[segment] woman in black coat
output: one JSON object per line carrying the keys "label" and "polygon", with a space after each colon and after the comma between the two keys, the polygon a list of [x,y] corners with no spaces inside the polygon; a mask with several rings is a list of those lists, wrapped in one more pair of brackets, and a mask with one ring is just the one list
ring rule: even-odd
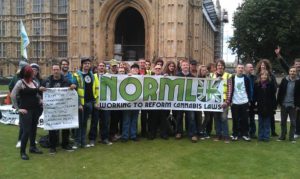
{"label": "woman in black coat", "polygon": [[255,84],[254,85],[254,102],[256,105],[259,118],[259,122],[258,139],[261,141],[269,141],[270,135],[270,126],[271,122],[270,121],[272,117],[274,114],[274,110],[276,110],[276,89],[275,84],[271,82],[271,78],[268,71],[264,70],[265,71],[261,71]]}

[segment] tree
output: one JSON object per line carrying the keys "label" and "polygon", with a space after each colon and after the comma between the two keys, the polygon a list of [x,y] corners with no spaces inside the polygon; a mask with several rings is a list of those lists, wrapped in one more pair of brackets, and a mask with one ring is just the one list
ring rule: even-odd
{"label": "tree", "polygon": [[237,10],[234,15],[233,27],[235,28],[233,37],[229,40],[229,47],[239,56],[241,61],[245,62],[246,61],[256,62],[261,58],[266,58],[271,60],[275,58],[274,50],[277,46],[281,47],[283,56],[290,61],[297,57],[300,57],[300,5],[299,0],[245,0]]}

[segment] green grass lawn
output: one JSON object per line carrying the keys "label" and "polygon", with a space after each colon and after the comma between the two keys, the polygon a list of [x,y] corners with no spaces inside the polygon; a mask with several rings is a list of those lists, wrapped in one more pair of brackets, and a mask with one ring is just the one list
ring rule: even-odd
{"label": "green grass lawn", "polygon": [[[211,139],[192,144],[188,139],[183,139],[178,141],[171,137],[168,141],[157,139],[151,141],[144,139],[138,142],[134,142],[130,141],[126,143],[117,142],[110,146],[99,144],[92,148],[83,149],[79,149],[73,152],[67,152],[58,148],[58,154],[50,156],[47,149],[43,149],[44,155],[37,155],[29,154],[30,160],[25,162],[20,159],[19,152],[15,147],[18,130],[18,126],[7,126],[0,123],[0,178],[215,178],[300,178],[300,172],[299,168],[300,164],[300,142],[293,144],[287,141],[283,142],[277,142],[275,138],[268,143],[258,142],[256,139],[249,142],[240,141],[227,144],[221,141],[215,142]],[[38,137],[47,133],[42,130],[38,130]]]}

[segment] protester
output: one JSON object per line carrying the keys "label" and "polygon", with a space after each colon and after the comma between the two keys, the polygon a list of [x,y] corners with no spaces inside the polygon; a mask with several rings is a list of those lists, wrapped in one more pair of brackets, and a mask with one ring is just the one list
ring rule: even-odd
{"label": "protester", "polygon": [[81,69],[74,73],[74,81],[77,88],[77,92],[79,96],[79,129],[76,130],[76,137],[74,149],[76,149],[80,146],[81,147],[90,147],[95,145],[95,140],[94,135],[89,135],[90,144],[86,144],[86,139],[85,141],[86,135],[87,121],[90,115],[92,115],[91,128],[90,133],[96,134],[98,131],[93,131],[95,124],[97,129],[98,116],[97,111],[95,108],[95,104],[98,104],[99,88],[99,82],[98,75],[94,74],[90,71],[91,65],[91,59],[84,56],[81,60]]}
{"label": "protester", "polygon": [[[139,110],[124,110],[123,113],[123,120],[121,142],[126,142],[130,139],[134,141],[138,141],[137,134],[137,123],[139,112]],[[139,71],[139,65],[135,64],[134,63],[131,67],[130,75],[138,75]]]}
{"label": "protester", "polygon": [[[177,111],[176,118],[177,124],[177,128],[176,139],[181,139],[183,134],[183,114],[185,114],[185,118],[187,119],[187,123],[186,123],[188,130],[188,135],[193,143],[197,142],[196,130],[195,117],[195,112],[193,111],[187,111],[181,110],[183,111]],[[194,77],[189,71],[189,61],[185,59],[185,60],[182,61],[181,66],[181,72],[180,70],[177,74],[177,76],[186,77]]]}
{"label": "protester", "polygon": [[157,58],[154,64],[154,66],[159,65],[162,67],[164,67],[164,62],[162,58],[158,58],[158,60]]}
{"label": "protester", "polygon": [[[214,116],[214,112],[209,111],[206,113],[209,119],[206,126],[206,131],[207,137],[210,137],[211,136],[212,128],[213,130]],[[216,70],[216,64],[214,63],[210,63],[206,65],[209,75],[208,73],[208,77],[212,78]]]}
{"label": "protester", "polygon": [[176,72],[176,68],[177,70],[175,62],[173,61],[168,61],[165,66],[164,71],[163,69],[163,74],[169,76],[176,76],[177,71]]}
{"label": "protester", "polygon": [[243,74],[244,70],[244,65],[242,64],[238,64],[236,68],[236,74],[232,75],[232,92],[231,96],[232,96],[231,100],[232,122],[233,120],[232,131],[233,133],[232,137],[233,142],[234,141],[238,140],[238,136],[239,137],[246,141],[250,141],[249,134],[249,113],[248,115],[251,92],[251,86],[249,78],[248,78]]}
{"label": "protester", "polygon": [[[151,110],[149,113],[150,117],[149,118],[149,134],[148,138],[151,140],[155,139],[159,127],[160,137],[163,139],[168,139],[168,133],[167,128],[168,130],[168,124],[167,119],[169,112],[169,110]],[[162,66],[158,65],[157,64],[154,68],[154,75],[157,76],[161,76],[162,74]]]}
{"label": "protester", "polygon": [[226,142],[224,143],[229,143],[228,124],[228,109],[230,105],[231,96],[232,92],[232,82],[231,77],[232,75],[226,72],[225,71],[225,62],[222,60],[218,60],[216,63],[216,69],[215,73],[211,74],[212,78],[217,79],[223,80],[223,105],[222,103],[223,112],[214,112],[214,117],[216,128],[216,132],[217,138],[215,138],[215,141],[223,140]]}
{"label": "protester", "polygon": [[296,67],[291,67],[290,66],[289,75],[282,79],[279,88],[277,101],[281,108],[281,134],[279,138],[278,137],[278,141],[281,141],[286,139],[287,129],[287,118],[289,115],[290,121],[289,139],[292,143],[296,143],[294,136],[296,125],[296,110],[299,109],[300,105],[300,81],[297,77]]}
{"label": "protester", "polygon": [[13,89],[11,94],[13,105],[19,113],[20,125],[22,127],[21,146],[20,155],[21,153],[21,159],[26,160],[30,160],[26,152],[26,147],[29,137],[30,139],[30,147],[29,152],[36,154],[43,154],[36,146],[35,140],[36,138],[37,125],[38,123],[40,112],[39,108],[41,104],[41,100],[39,94],[38,84],[34,80],[33,82],[33,77],[34,73],[31,66],[27,65],[21,69],[20,74],[20,80],[16,84]]}
{"label": "protester", "polygon": [[[77,87],[73,84],[66,78],[64,76],[61,72],[60,65],[58,64],[54,64],[52,67],[52,75],[49,76],[42,84],[40,88],[40,90],[45,91],[48,89],[46,88],[58,88],[69,87],[71,91]],[[50,145],[49,154],[54,154],[58,151],[56,151],[56,146],[59,141],[59,130],[49,130],[49,141]],[[62,142],[61,144],[62,148],[66,150],[67,151],[73,151],[72,147],[70,145],[69,140],[69,136],[70,130],[68,129],[63,129],[61,133],[62,133]]]}
{"label": "protester", "polygon": [[[99,135],[100,137],[99,142],[103,144],[110,145],[114,144],[109,140],[110,125],[109,127],[109,125],[111,118],[111,112],[112,111],[108,110],[99,109]],[[105,74],[105,64],[102,62],[101,61],[98,65],[98,74],[100,78],[100,82],[101,80],[101,76]],[[125,72],[125,68],[121,67],[118,68],[119,71],[123,69]],[[95,131],[97,131],[97,125],[94,125],[94,127],[96,127]]]}
{"label": "protester", "polygon": [[246,63],[244,71],[246,76],[249,78],[250,82],[250,97],[249,116],[249,134],[251,139],[257,138],[255,134],[256,134],[256,130],[255,115],[253,100],[253,98],[254,84],[256,80],[256,76],[254,75],[254,71],[253,64],[249,63]]}
{"label": "protester", "polygon": [[[256,67],[256,74],[260,74],[260,72],[265,70],[269,72],[268,73],[271,79],[271,84],[272,82],[275,87],[276,91],[274,92],[276,93],[278,86],[275,75],[272,72],[272,67],[270,61],[266,59],[263,59],[259,61]],[[276,112],[276,108],[273,112],[273,117],[272,115],[270,120],[271,124],[271,135],[274,137],[278,136],[277,132],[276,134],[275,123],[275,118],[274,116]]]}
{"label": "protester", "polygon": [[197,61],[195,60],[190,60],[190,65],[189,69],[190,67],[190,72],[193,76],[197,76],[198,72],[197,71]]}
{"label": "protester", "polygon": [[[28,63],[24,61],[20,61],[19,64],[19,68],[15,75],[13,77],[8,86],[9,90],[10,94],[11,93],[16,83],[21,79],[20,76],[20,72],[23,67],[27,65],[28,65]],[[21,146],[21,142],[22,130],[21,123],[19,123],[19,127],[18,140],[16,146],[16,148],[20,148]],[[14,106],[11,107],[15,108]],[[18,100],[18,95],[17,98]]]}
{"label": "protester", "polygon": [[[208,136],[206,130],[208,122],[211,120],[209,114],[209,112],[205,111],[206,112],[201,111],[197,111],[195,117],[196,115],[196,125],[197,131],[199,136],[201,140],[207,139],[209,138],[209,134]],[[206,66],[204,65],[200,65],[199,68],[197,77],[200,78],[207,78],[208,74],[208,71]],[[204,119],[203,116],[203,112],[204,114]]]}
{"label": "protester", "polygon": [[[118,110],[114,110],[112,111],[111,111],[110,128],[110,133],[111,139],[113,142],[117,141],[120,137],[122,126],[122,119],[121,121],[123,114],[122,116],[122,111]],[[110,67],[111,69],[110,74],[118,75],[118,69],[119,63],[115,59],[111,59],[113,60],[110,60]]]}
{"label": "protester", "polygon": [[[141,137],[148,137],[149,127],[149,122],[150,112],[147,110],[141,110]],[[139,75],[152,75],[152,72],[150,68],[150,71],[147,71],[146,66],[146,62],[144,58],[140,58],[138,62],[139,68]]]}
{"label": "protester", "polygon": [[276,95],[275,97],[276,88],[274,84],[271,80],[271,76],[270,76],[268,71],[267,70],[263,70],[257,75],[257,79],[254,85],[254,91],[253,100],[257,107],[257,111],[259,119],[258,124],[258,140],[261,141],[268,142],[270,139],[270,126],[271,122],[270,121],[272,117],[273,115],[274,117],[274,111],[276,108]]}
{"label": "protester", "polygon": [[[289,67],[288,63],[284,59],[281,54],[281,49],[282,48],[278,47],[275,49],[275,53],[277,56],[277,58],[281,65],[284,70],[288,73],[289,73]],[[296,127],[295,138],[298,138],[300,135],[300,110],[297,110],[296,113]],[[296,58],[294,61],[294,62],[293,66],[296,67],[297,77],[300,78],[300,58]]]}
{"label": "protester", "polygon": [[145,62],[146,74],[149,75],[153,75],[153,73],[151,69],[151,62],[148,58]]}

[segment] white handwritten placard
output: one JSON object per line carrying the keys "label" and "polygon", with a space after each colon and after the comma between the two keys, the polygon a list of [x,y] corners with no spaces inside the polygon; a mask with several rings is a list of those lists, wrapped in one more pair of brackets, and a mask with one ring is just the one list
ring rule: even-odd
{"label": "white handwritten placard", "polygon": [[77,128],[79,127],[78,116],[78,95],[76,91],[74,90],[70,90],[67,88],[47,88],[47,90],[43,94],[44,119],[44,129],[47,130],[53,130],[62,129]]}

